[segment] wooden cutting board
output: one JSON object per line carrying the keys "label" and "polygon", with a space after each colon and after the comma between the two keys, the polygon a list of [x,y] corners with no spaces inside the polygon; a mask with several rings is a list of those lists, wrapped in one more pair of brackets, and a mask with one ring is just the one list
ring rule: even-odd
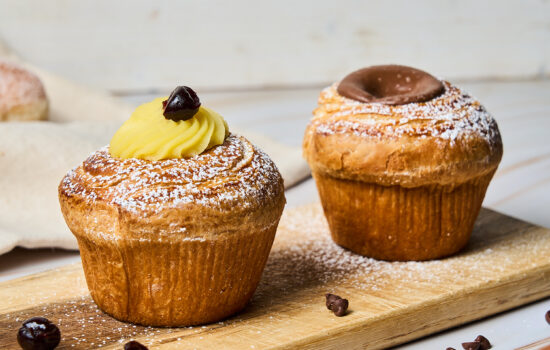
{"label": "wooden cutting board", "polygon": [[[350,253],[332,243],[320,206],[315,204],[285,212],[260,285],[251,303],[243,312],[223,322],[188,328],[154,328],[137,326],[116,321],[98,310],[88,294],[81,266],[77,264],[5,282],[0,284],[0,343],[3,349],[17,349],[16,332],[22,321],[31,316],[41,315],[58,324],[63,336],[59,349],[122,349],[122,344],[133,338],[155,349],[285,349],[292,348],[315,349],[378,349],[403,343],[442,330],[506,310],[550,295],[550,230],[532,225],[486,209],[481,210],[470,244],[461,254],[447,259],[425,262],[390,263],[373,260]],[[344,317],[336,317],[324,306],[324,295],[328,291],[349,299],[350,313]],[[491,339],[496,347],[499,339]]]}

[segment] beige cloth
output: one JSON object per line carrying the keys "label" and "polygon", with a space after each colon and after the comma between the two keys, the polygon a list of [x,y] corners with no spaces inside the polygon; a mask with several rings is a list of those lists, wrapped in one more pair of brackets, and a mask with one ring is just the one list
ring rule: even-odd
{"label": "beige cloth", "polygon": [[[57,195],[58,183],[67,171],[81,163],[91,152],[108,143],[114,132],[129,115],[131,108],[106,94],[79,86],[45,71],[22,64],[40,76],[45,86],[51,105],[49,122],[7,123],[0,123],[0,255],[18,246],[30,248],[47,247],[58,247],[70,249],[77,249],[76,241],[64,223],[59,207]],[[300,149],[282,145],[256,133],[232,128],[232,132],[244,135],[270,155],[277,165],[285,180],[285,188],[290,186],[309,176],[309,170],[302,158]],[[0,44],[0,56],[3,49]]]}

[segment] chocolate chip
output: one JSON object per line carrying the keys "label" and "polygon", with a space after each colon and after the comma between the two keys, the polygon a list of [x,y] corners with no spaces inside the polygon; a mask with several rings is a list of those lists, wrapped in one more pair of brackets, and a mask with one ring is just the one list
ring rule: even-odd
{"label": "chocolate chip", "polygon": [[130,341],[124,345],[124,350],[148,350],[148,348],[142,344],[136,341]]}
{"label": "chocolate chip", "polygon": [[482,335],[478,335],[475,340],[475,342],[479,342],[480,344],[480,350],[487,350],[491,348],[492,346],[488,339],[486,338]]}
{"label": "chocolate chip", "polygon": [[336,316],[341,317],[345,315],[347,311],[349,304],[348,300],[344,299],[339,296],[332,294],[328,293],[325,295],[326,299],[326,303],[327,309],[331,310]]}
{"label": "chocolate chip", "polygon": [[177,86],[172,92],[167,100],[162,102],[164,110],[163,114],[165,118],[175,121],[184,121],[193,117],[199,110],[201,103],[195,91],[186,86]]}
{"label": "chocolate chip", "polygon": [[338,296],[333,294],[328,293],[325,295],[326,299],[326,305],[327,309],[331,310],[331,305],[335,300],[340,299],[342,298]]}
{"label": "chocolate chip", "polygon": [[463,349],[468,350],[480,350],[480,342],[476,341],[472,342],[468,342],[462,343],[462,345]]}
{"label": "chocolate chip", "polygon": [[347,311],[349,304],[347,299],[337,299],[332,305],[331,311],[332,310],[336,316],[341,317],[345,315]]}
{"label": "chocolate chip", "polygon": [[447,347],[446,350],[456,350],[456,349],[451,347]]}
{"label": "chocolate chip", "polygon": [[27,350],[50,350],[55,348],[59,344],[61,337],[60,331],[58,327],[47,319],[43,317],[32,317],[24,322],[18,331],[17,338],[18,342],[22,349]]}
{"label": "chocolate chip", "polygon": [[545,317],[545,318],[548,324],[549,323],[550,325],[550,310],[546,312]]}

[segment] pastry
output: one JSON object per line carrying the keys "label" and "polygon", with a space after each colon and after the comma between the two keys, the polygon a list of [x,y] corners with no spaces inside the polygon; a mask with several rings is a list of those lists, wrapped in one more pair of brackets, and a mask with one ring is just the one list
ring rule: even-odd
{"label": "pastry", "polygon": [[37,76],[17,65],[0,60],[0,121],[21,121],[44,120],[48,118],[48,101],[42,84],[40,80]]}
{"label": "pastry", "polygon": [[405,66],[388,65],[368,67],[355,72],[322,91],[312,119],[306,130],[303,145],[304,155],[312,170],[333,240],[340,245],[362,255],[385,260],[423,260],[439,258],[453,254],[465,246],[470,236],[488,185],[502,157],[502,143],[497,123],[476,99],[447,81],[441,81],[425,72]]}
{"label": "pastry", "polygon": [[201,106],[197,96],[191,89],[178,87],[168,99],[160,98],[137,108],[130,118],[117,132],[108,147],[100,149],[64,177],[59,187],[60,204],[66,222],[78,241],[87,283],[92,297],[100,308],[117,319],[145,325],[162,326],[186,326],[218,321],[240,311],[253,295],[268,256],[285,202],[282,178],[271,159],[246,139],[230,133],[223,118],[211,109]]}

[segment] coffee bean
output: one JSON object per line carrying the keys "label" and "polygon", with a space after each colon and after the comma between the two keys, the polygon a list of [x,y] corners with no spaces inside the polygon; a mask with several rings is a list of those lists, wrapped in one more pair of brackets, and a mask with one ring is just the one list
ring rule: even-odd
{"label": "coffee bean", "polygon": [[27,350],[52,350],[60,343],[61,335],[59,328],[44,317],[32,317],[24,322],[18,331],[17,338],[18,342],[22,349]]}

